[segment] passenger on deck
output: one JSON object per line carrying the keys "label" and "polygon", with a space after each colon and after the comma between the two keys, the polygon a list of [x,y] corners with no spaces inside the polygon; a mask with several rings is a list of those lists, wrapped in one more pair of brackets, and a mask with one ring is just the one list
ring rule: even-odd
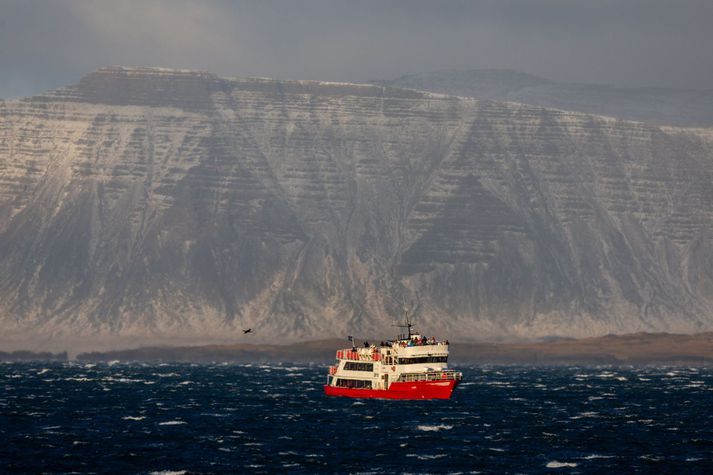
{"label": "passenger on deck", "polygon": [[364,348],[369,348],[370,345],[369,345],[368,341],[364,341]]}

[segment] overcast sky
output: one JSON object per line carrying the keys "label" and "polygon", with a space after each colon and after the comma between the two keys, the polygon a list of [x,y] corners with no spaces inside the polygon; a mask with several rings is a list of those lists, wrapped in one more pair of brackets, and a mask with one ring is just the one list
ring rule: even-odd
{"label": "overcast sky", "polygon": [[359,81],[391,78],[404,74],[446,69],[509,68],[561,81],[603,83],[624,86],[654,86],[713,89],[713,0],[589,0],[395,1],[325,0],[187,1],[177,0],[103,1],[65,0],[0,0],[0,98],[25,96],[77,81],[82,75],[106,65],[155,66],[209,70],[223,76],[265,76],[281,78]]}

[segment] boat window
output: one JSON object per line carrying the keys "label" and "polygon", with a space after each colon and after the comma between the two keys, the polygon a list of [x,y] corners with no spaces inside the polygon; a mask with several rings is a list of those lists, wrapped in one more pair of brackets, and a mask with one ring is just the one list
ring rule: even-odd
{"label": "boat window", "polygon": [[435,363],[443,363],[447,362],[447,356],[426,356],[424,357],[398,358],[398,364],[412,364]]}
{"label": "boat window", "polygon": [[346,362],[343,370],[356,371],[373,371],[373,363],[350,362]]}
{"label": "boat window", "polygon": [[372,389],[372,382],[369,380],[347,379],[343,378],[339,378],[336,383],[336,386],[341,387],[357,389]]}
{"label": "boat window", "polygon": [[404,382],[425,381],[432,381],[455,380],[460,380],[458,374],[452,371],[435,371],[437,372],[419,373],[403,373],[399,376],[398,381]]}

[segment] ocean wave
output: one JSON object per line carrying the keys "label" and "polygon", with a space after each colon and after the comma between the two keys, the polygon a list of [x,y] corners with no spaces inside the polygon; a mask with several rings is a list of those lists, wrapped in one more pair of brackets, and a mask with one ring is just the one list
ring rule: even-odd
{"label": "ocean wave", "polygon": [[575,416],[570,417],[570,419],[575,420],[585,418],[597,418],[602,417],[596,412],[591,411],[587,412],[583,412]]}
{"label": "ocean wave", "polygon": [[429,432],[434,431],[449,430],[453,428],[454,426],[452,425],[441,424],[437,425],[419,425],[417,426],[417,430]]}
{"label": "ocean wave", "polygon": [[304,367],[292,366],[288,367],[283,367],[284,370],[290,372],[298,371],[304,369]]}
{"label": "ocean wave", "polygon": [[172,420],[170,421],[162,422],[157,425],[159,425],[163,426],[174,425],[180,425],[187,424],[187,422],[179,420]]}
{"label": "ocean wave", "polygon": [[566,462],[561,462],[554,460],[556,461],[551,461],[546,464],[547,469],[548,468],[573,468],[577,467],[578,463]]}
{"label": "ocean wave", "polygon": [[415,454],[409,453],[411,454],[406,454],[406,457],[413,457],[418,459],[419,460],[433,460],[442,458],[447,457],[447,454],[435,454],[431,455],[427,454]]}
{"label": "ocean wave", "polygon": [[114,376],[109,376],[101,379],[104,381],[114,382],[119,383],[141,383],[145,382],[145,380],[122,377],[114,377],[120,375],[112,375]]}

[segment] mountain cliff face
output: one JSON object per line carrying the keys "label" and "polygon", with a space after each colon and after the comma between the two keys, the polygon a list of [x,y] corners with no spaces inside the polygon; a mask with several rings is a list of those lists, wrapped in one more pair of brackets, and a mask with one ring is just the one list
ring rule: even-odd
{"label": "mountain cliff face", "polygon": [[602,85],[559,83],[532,75],[506,70],[488,69],[466,71],[448,70],[402,76],[393,80],[373,82],[380,85],[415,89],[432,92],[494,100],[519,102],[538,106],[611,116],[623,119],[642,121],[660,125],[707,127],[713,126],[713,90],[692,90],[661,88],[627,88]]}
{"label": "mountain cliff face", "polygon": [[696,331],[713,329],[713,134],[710,130],[662,128],[589,115],[367,85],[260,79],[225,79],[201,72],[113,67],[86,76],[78,84],[26,100],[0,102],[0,329],[4,339],[149,337],[229,338],[252,326],[257,338],[321,338],[348,334],[383,335],[400,311],[400,301],[420,302],[415,319],[421,330],[455,339],[559,335],[580,336],[639,331]]}

